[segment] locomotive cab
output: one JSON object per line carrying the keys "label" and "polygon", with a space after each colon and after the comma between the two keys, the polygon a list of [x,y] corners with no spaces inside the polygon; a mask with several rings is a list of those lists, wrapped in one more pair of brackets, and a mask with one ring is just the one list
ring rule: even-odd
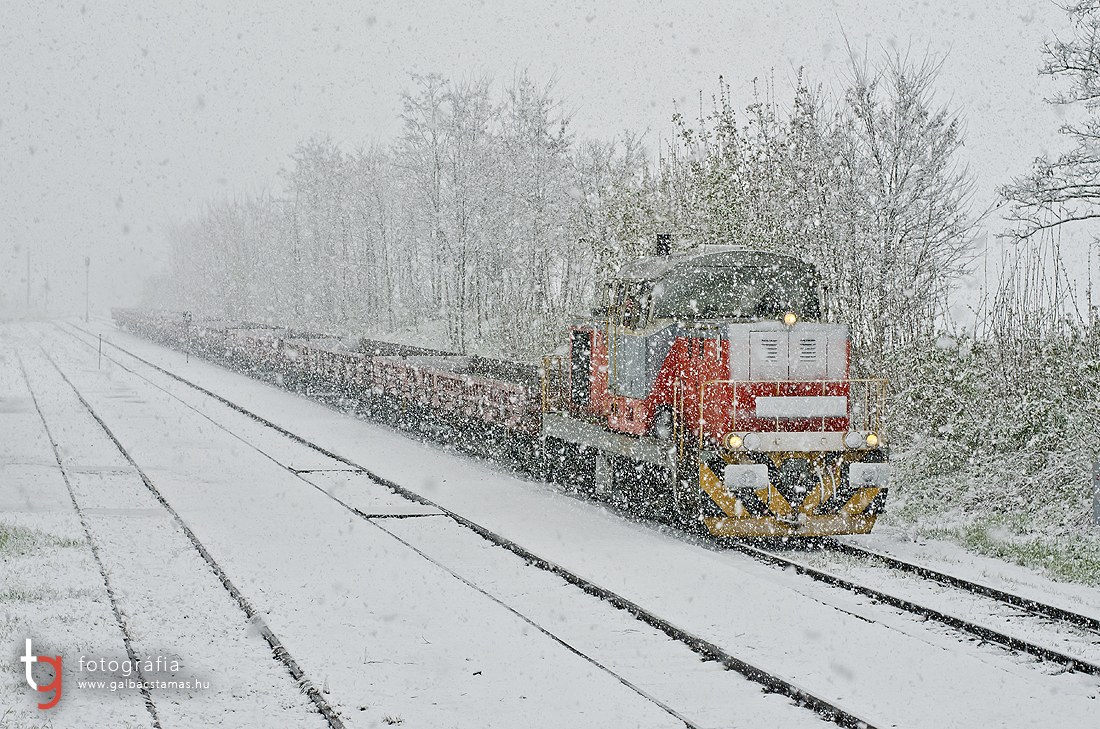
{"label": "locomotive cab", "polygon": [[[621,497],[624,492],[618,481],[631,484],[631,494],[664,492],[678,518],[703,523],[713,534],[727,536],[804,536],[869,531],[884,506],[888,478],[881,418],[885,380],[850,380],[848,327],[824,321],[822,288],[815,267],[791,257],[733,248],[711,249],[642,259],[624,267],[606,289],[606,304],[590,317],[572,322],[566,385],[556,411],[548,397],[543,429],[574,444],[596,462],[591,469],[595,488]],[[649,489],[638,489],[638,473],[650,480]]]}

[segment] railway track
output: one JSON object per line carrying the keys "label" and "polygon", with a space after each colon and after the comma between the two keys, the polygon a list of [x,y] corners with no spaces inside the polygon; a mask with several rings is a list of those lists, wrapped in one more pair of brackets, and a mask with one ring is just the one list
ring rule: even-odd
{"label": "railway track", "polygon": [[[269,646],[274,657],[284,665],[290,675],[324,718],[331,729],[345,729],[345,725],[317,687],[312,682],[280,640],[229,577],[227,573],[157,488],[98,413],[50,355],[43,349],[43,354],[59,375],[71,389],[81,404],[132,467],[151,494],[171,516],[238,606]],[[131,645],[131,637],[121,616],[101,561],[100,567],[106,581],[113,610],[124,632],[128,656],[137,664],[139,663]],[[155,726],[160,727],[155,705],[149,692],[143,685],[142,694]],[[96,547],[85,521],[81,507],[69,486],[70,496],[85,528],[85,532],[95,552]],[[45,418],[35,399],[35,407],[49,433]],[[23,373],[28,389],[34,395],[24,368]],[[65,475],[62,459],[58,451],[57,460]],[[56,452],[58,446],[50,434],[51,444]],[[68,487],[68,476],[64,475]]]}
{"label": "railway track", "polygon": [[[16,353],[19,367],[35,410],[41,422],[69,496],[104,583],[113,616],[123,636],[124,646],[128,658],[135,665],[141,666],[134,646],[133,636],[123,616],[113,584],[100,552],[99,546],[94,538],[84,510],[76,495],[57,440],[48,423],[36,396],[30,384],[22,358]],[[141,685],[140,692],[146,709],[150,716],[154,729],[162,729],[156,706],[139,666],[136,675]]]}
{"label": "railway track", "polygon": [[[932,620],[950,628],[1017,652],[1028,654],[1038,659],[1059,664],[1067,670],[1100,676],[1100,666],[1096,663],[1010,634],[863,584],[816,567],[777,551],[735,541],[724,541],[722,544],[765,563],[790,569],[815,581],[861,595],[924,619]],[[1100,621],[1065,609],[940,572],[932,569],[831,539],[818,541],[824,549],[858,558],[966,593],[973,596],[990,600],[1022,611],[1033,618],[1056,621],[1081,631],[1086,638],[1100,643]]]}
{"label": "railway track", "polygon": [[[790,557],[791,550],[781,551],[758,546],[747,540],[709,538],[696,532],[681,532],[683,537],[699,540],[701,544],[718,551],[735,550],[765,564],[792,570],[814,581],[863,596],[921,618],[937,622],[949,628],[1010,650],[1061,665],[1068,671],[1076,671],[1091,675],[1100,675],[1100,663],[1066,653],[951,614],[855,581]],[[821,549],[862,559],[869,563],[879,563],[882,567],[913,575],[924,581],[939,584],[1019,610],[1036,619],[1054,621],[1079,631],[1078,636],[1100,645],[1100,620],[1056,606],[942,572],[926,566],[908,562],[832,538],[814,538],[813,543]],[[635,518],[631,514],[612,506],[607,506],[626,518]]]}
{"label": "railway track", "polygon": [[[765,692],[784,696],[828,722],[855,729],[874,729],[874,725],[835,703],[817,696],[775,673],[763,669],[708,640],[690,632],[610,589],[584,577],[465,517],[361,465],[285,428],[234,402],[113,343],[104,343],[147,367],[203,395],[273,431],[332,460],[345,465],[410,502],[436,510],[490,543],[519,557],[526,563],[555,576],[661,632],[707,661],[712,661],[763,687]],[[279,462],[275,457],[249,444],[311,487],[320,491],[356,517],[389,534],[406,546],[520,617],[542,633],[609,674],[689,727],[699,726],[683,713],[644,691],[594,658],[585,654],[549,630],[493,596],[488,591],[457,573],[384,526],[383,521],[394,516],[370,514],[324,490],[304,477],[306,473]],[[246,600],[148,478],[142,473],[146,485],[174,516],[244,611],[252,618]],[[172,397],[227,432],[231,431],[157,383],[116,358],[103,354],[114,364]],[[295,679],[312,686],[272,632],[269,641],[273,651],[288,667]],[[57,327],[86,347],[96,348],[89,339],[94,336],[78,327]],[[65,378],[86,408],[122,450],[122,446],[72,383]],[[318,708],[334,729],[342,727],[332,709],[322,710],[319,702]],[[314,688],[310,698],[323,702],[323,696]]]}
{"label": "railway track", "polygon": [[942,572],[925,566],[912,563],[836,539],[829,539],[822,542],[829,548],[840,553],[862,558],[902,572],[915,575],[923,579],[958,588],[970,593],[990,598],[1009,606],[1021,609],[1029,613],[1083,628],[1100,635],[1100,619],[1078,613],[1030,598],[1017,595],[999,589]]}

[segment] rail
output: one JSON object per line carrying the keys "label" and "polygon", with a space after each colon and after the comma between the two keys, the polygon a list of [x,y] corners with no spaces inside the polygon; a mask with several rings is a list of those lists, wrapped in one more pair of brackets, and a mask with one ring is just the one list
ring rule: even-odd
{"label": "rail", "polygon": [[[731,547],[763,562],[791,569],[816,581],[871,598],[875,601],[942,624],[959,631],[971,634],[982,640],[1000,644],[1011,650],[1023,652],[1044,660],[1059,664],[1069,671],[1078,671],[1092,675],[1100,675],[1100,666],[1078,657],[1004,633],[997,629],[946,613],[838,576],[784,556],[772,550],[742,543],[730,543]],[[891,565],[891,558],[827,539],[823,543],[826,549],[836,549],[846,553],[882,560],[892,568],[910,572],[972,594],[990,598],[1045,618],[1052,618],[1094,630],[1095,621],[1087,617],[971,582],[939,573],[919,566],[903,562]]]}

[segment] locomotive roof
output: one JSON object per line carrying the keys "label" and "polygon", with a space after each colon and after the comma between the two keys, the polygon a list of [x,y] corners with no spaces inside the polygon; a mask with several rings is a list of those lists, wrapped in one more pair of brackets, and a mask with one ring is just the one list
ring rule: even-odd
{"label": "locomotive roof", "polygon": [[666,256],[655,256],[643,258],[624,265],[613,278],[623,280],[657,280],[675,268],[688,265],[725,267],[781,265],[813,270],[812,265],[791,256],[750,250],[742,248],[709,246],[704,248],[690,250]]}

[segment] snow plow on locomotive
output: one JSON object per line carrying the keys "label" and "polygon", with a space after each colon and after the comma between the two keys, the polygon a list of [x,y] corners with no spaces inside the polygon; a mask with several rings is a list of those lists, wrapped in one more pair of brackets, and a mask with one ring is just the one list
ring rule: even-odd
{"label": "snow plow on locomotive", "polygon": [[884,379],[849,379],[848,327],[823,321],[821,290],[813,267],[789,257],[736,249],[713,249],[645,258],[623,268],[607,289],[606,305],[571,323],[566,354],[546,357],[541,367],[364,339],[349,340],[252,324],[193,320],[185,313],[114,310],[119,327],[309,395],[348,402],[367,416],[440,441],[464,439],[482,451],[576,491],[643,515],[652,515],[728,537],[814,536],[869,532],[885,505],[889,476],[883,430]]}

